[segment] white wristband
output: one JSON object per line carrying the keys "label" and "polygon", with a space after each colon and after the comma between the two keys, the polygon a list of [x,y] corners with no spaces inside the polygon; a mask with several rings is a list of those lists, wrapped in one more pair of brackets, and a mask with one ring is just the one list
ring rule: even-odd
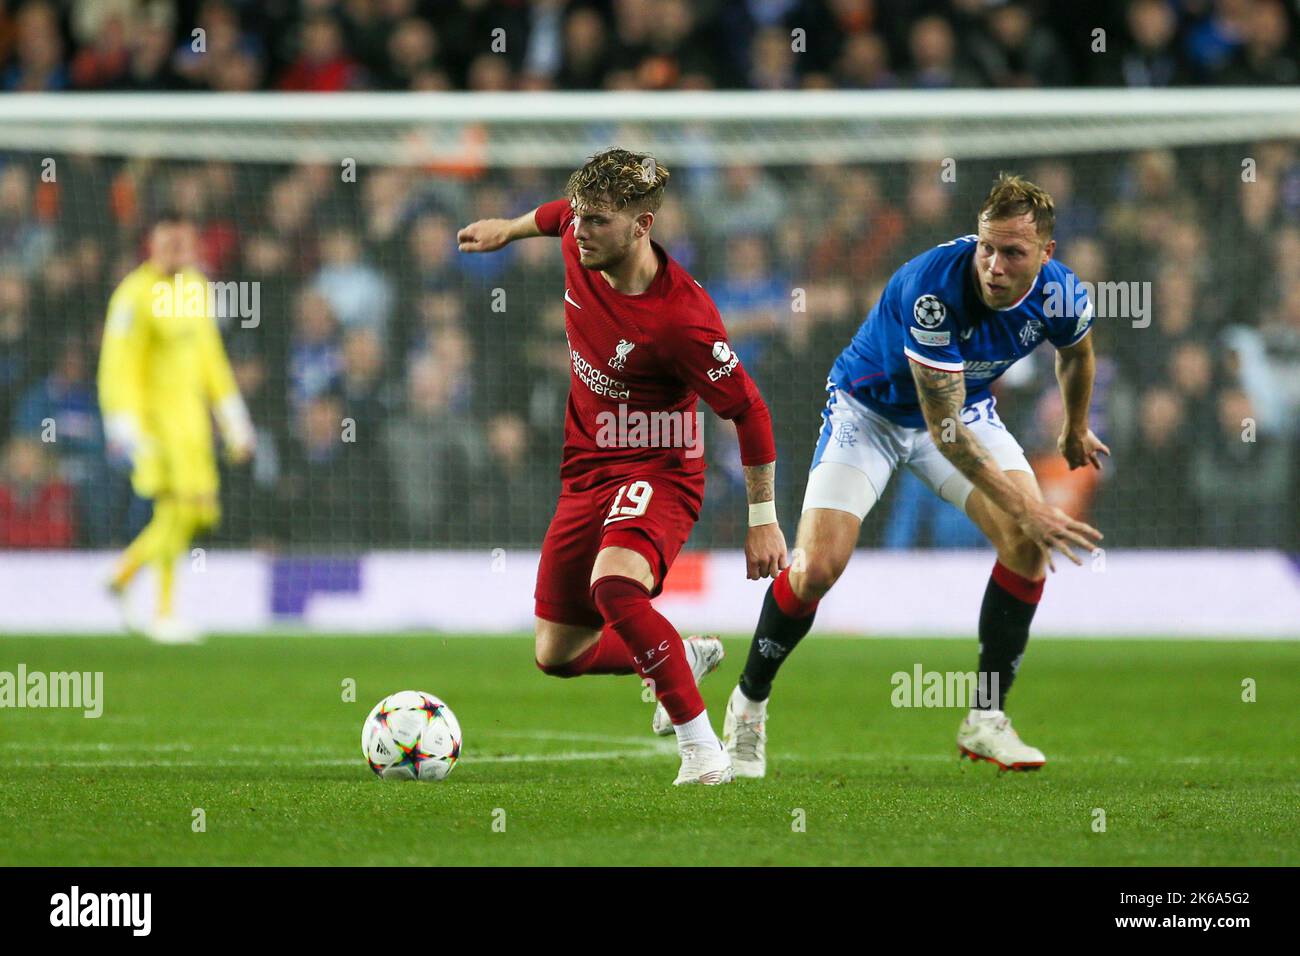
{"label": "white wristband", "polygon": [[749,504],[749,526],[754,527],[777,522],[776,506],[773,500]]}

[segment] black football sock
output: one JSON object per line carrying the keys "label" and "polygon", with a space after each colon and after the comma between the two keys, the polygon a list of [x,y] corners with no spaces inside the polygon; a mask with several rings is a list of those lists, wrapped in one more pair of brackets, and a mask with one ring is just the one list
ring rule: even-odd
{"label": "black football sock", "polygon": [[741,692],[752,701],[765,701],[770,695],[772,682],[782,663],[810,629],[814,619],[817,602],[802,602],[789,587],[787,570],[782,572],[768,589],[745,666],[739,681]]}
{"label": "black football sock", "polygon": [[[995,566],[985,592],[979,620],[979,680],[976,690],[977,698],[972,704],[974,709],[1002,709],[1027,645],[1030,626],[1040,599],[1044,581],[1033,581],[1015,573],[998,562]],[[996,702],[992,698],[992,680],[996,676]]]}

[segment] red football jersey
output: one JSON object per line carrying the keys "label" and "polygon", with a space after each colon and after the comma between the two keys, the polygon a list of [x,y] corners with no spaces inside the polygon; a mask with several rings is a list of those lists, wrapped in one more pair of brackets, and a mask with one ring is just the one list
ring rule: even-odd
{"label": "red football jersey", "polygon": [[[568,199],[561,199],[539,206],[534,220],[541,233],[561,237],[565,269],[566,335],[570,354],[571,382],[567,408],[561,478],[567,485],[586,488],[634,470],[665,470],[704,479],[703,445],[695,414],[699,396],[723,419],[733,418],[762,400],[756,386],[729,345],[719,312],[708,294],[658,243],[651,243],[660,263],[656,277],[643,294],[629,295],[613,290],[599,271],[582,267],[573,228],[574,214]],[[656,447],[648,443],[666,437],[668,421],[681,422],[680,437],[690,428],[691,447]],[[659,417],[657,430],[653,413],[680,413],[669,420]]]}

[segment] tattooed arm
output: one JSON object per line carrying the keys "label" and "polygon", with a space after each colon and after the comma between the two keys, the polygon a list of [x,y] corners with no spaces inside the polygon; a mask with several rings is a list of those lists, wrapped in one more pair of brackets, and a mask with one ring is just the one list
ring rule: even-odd
{"label": "tattooed arm", "polygon": [[[747,388],[753,392],[752,402],[746,407],[731,417],[737,432],[746,487],[749,515],[745,546],[747,577],[752,580],[775,576],[789,563],[785,543],[775,511],[775,487],[776,453],[770,413],[750,381]],[[731,381],[732,388],[748,379]]]}
{"label": "tattooed arm", "polygon": [[752,505],[767,502],[774,501],[774,481],[776,464],[774,461],[761,465],[747,466],[743,468],[748,503]]}
{"label": "tattooed arm", "polygon": [[1059,551],[1076,564],[1083,564],[1072,548],[1074,544],[1090,552],[1102,537],[1096,529],[1025,493],[1000,469],[993,457],[961,420],[960,413],[966,395],[964,374],[935,369],[913,361],[911,367],[921,408],[930,434],[942,454],[986,496],[990,502],[1012,518],[1022,533],[1042,550],[1053,571],[1052,551]]}
{"label": "tattooed arm", "polygon": [[966,397],[964,373],[935,369],[911,360],[911,369],[923,415],[930,435],[942,454],[999,508],[1019,522],[1032,500],[1014,484],[996,464],[991,455],[962,421],[960,413]]}
{"label": "tattooed arm", "polygon": [[[743,467],[751,519],[746,538],[745,548],[747,567],[747,577],[752,580],[775,576],[789,564],[785,541],[775,514],[774,485],[776,462]],[[762,505],[770,514],[755,519],[756,506]]]}

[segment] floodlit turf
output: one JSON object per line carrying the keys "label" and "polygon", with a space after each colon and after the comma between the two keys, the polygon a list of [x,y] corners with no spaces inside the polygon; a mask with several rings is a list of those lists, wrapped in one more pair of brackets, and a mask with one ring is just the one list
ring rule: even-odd
{"label": "floodlit turf", "polygon": [[[974,641],[835,640],[813,635],[787,664],[771,708],[770,778],[716,788],[673,788],[675,746],[649,734],[651,710],[634,678],[552,679],[534,670],[529,638],[214,638],[204,647],[157,647],[131,639],[0,639],[0,671],[103,671],[106,701],[99,720],[59,710],[0,710],[0,864],[252,864],[479,864],[1296,865],[1300,785],[1300,654],[1295,643],[1040,641],[1032,644],[1009,708],[1024,738],[1044,750],[1050,763],[1038,774],[1000,774],[990,765],[958,765],[954,740],[959,710],[892,708],[890,675],[897,671],[974,669]],[[360,723],[377,699],[400,688],[432,691],[451,703],[466,733],[464,759],[445,784],[389,783],[374,778],[359,754]],[[704,685],[717,728],[748,643],[730,640],[727,661]],[[1242,702],[1244,678],[1256,681],[1258,702]],[[345,679],[356,681],[356,702],[342,701]],[[206,832],[194,832],[195,808],[203,810]],[[1105,832],[1093,832],[1098,809],[1105,812]]]}

